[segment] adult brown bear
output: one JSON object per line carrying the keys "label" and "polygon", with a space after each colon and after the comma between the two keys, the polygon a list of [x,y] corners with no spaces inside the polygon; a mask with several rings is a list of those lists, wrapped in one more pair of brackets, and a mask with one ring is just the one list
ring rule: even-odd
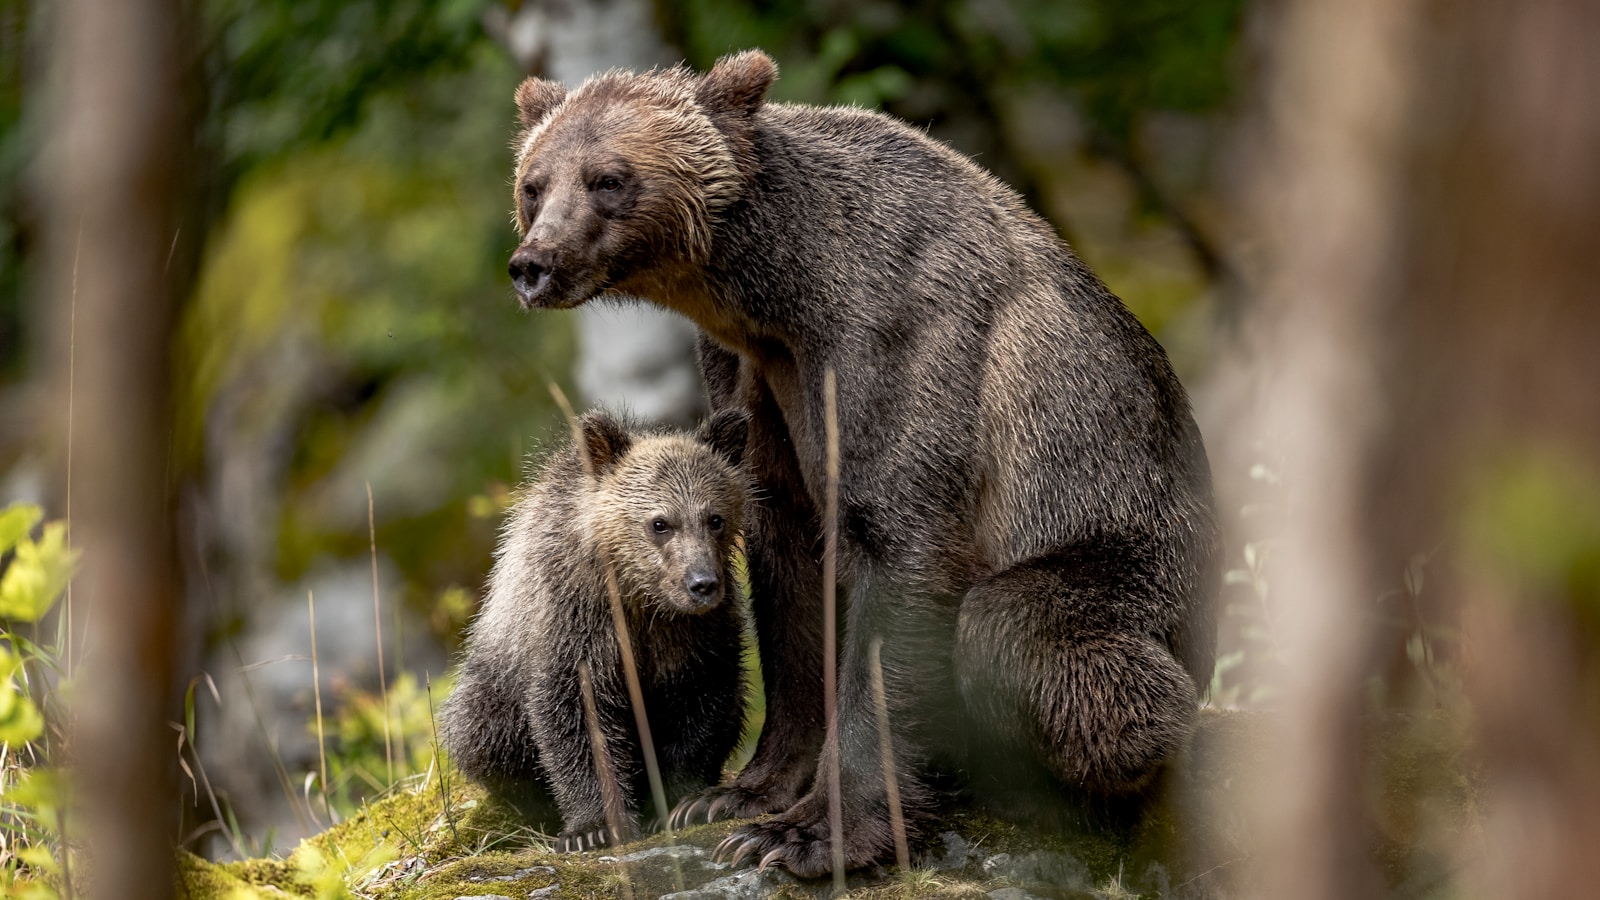
{"label": "adult brown bear", "polygon": [[[702,328],[702,364],[714,408],[742,407],[751,414],[747,460],[759,488],[746,531],[751,583],[767,697],[767,719],[755,757],[736,779],[680,806],[680,815],[778,815],[735,833],[735,852],[815,876],[831,866],[825,780],[817,780],[823,723],[819,509],[825,488],[824,372],[836,372],[841,441],[838,582],[844,604],[838,706],[845,859],[853,867],[879,860],[893,847],[868,663],[871,643],[880,637],[899,792],[913,824],[936,804],[930,772],[985,777],[1032,763],[1072,791],[1100,797],[1140,791],[1186,739],[1213,662],[1216,538],[1208,464],[1186,397],[1159,345],[1019,197],[964,157],[899,121],[867,110],[764,103],[777,66],[752,50],[725,58],[703,77],[683,69],[599,75],[576,90],[531,78],[517,92],[523,126],[514,188],[522,239],[509,268],[524,307],[569,308],[595,297],[640,297],[688,316]],[[968,759],[976,744],[999,744],[1004,763]]]}

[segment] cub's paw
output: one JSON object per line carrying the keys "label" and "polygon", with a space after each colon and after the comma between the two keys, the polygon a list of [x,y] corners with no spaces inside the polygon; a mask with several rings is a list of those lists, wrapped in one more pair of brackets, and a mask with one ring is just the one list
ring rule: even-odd
{"label": "cub's paw", "polygon": [[580,828],[564,830],[558,835],[555,847],[556,852],[561,853],[590,851],[625,843],[639,837],[638,829],[630,824],[624,824],[621,834],[603,823],[591,823]]}
{"label": "cub's paw", "polygon": [[788,808],[789,804],[780,800],[775,802],[767,793],[743,787],[737,784],[712,787],[701,793],[684,798],[672,811],[669,821],[675,830],[695,824],[707,824],[720,820],[734,818],[750,818],[772,812],[778,812]]}

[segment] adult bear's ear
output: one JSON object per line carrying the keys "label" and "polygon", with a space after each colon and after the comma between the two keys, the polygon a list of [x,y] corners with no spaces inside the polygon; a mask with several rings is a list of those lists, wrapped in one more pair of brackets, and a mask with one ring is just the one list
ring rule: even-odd
{"label": "adult bear's ear", "polygon": [[608,473],[631,448],[633,441],[627,430],[615,418],[605,411],[592,411],[584,414],[578,419],[579,451],[587,459],[586,469],[597,477]]}
{"label": "adult bear's ear", "polygon": [[543,121],[549,114],[566,96],[566,88],[558,82],[534,77],[530,77],[523,81],[516,91],[516,98],[521,124],[526,129],[532,129]]}
{"label": "adult bear's ear", "polygon": [[723,57],[702,77],[696,93],[697,101],[710,117],[726,131],[733,124],[747,120],[761,105],[769,88],[777,76],[777,64],[761,50],[747,50]]}
{"label": "adult bear's ear", "polygon": [[717,413],[700,426],[696,436],[735,467],[741,464],[747,444],[749,416],[745,411],[737,409],[726,409]]}

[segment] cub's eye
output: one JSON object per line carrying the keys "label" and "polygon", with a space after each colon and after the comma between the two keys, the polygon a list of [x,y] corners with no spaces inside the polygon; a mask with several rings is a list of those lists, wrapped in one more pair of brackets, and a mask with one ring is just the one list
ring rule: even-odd
{"label": "cub's eye", "polygon": [[657,534],[666,534],[671,528],[663,518],[656,518],[651,523],[652,530]]}
{"label": "cub's eye", "polygon": [[711,515],[708,520],[708,527],[714,532],[718,532],[722,530],[724,526],[724,519],[719,515]]}
{"label": "cub's eye", "polygon": [[622,186],[622,182],[616,177],[608,176],[599,180],[596,186],[599,191],[608,193],[618,191]]}

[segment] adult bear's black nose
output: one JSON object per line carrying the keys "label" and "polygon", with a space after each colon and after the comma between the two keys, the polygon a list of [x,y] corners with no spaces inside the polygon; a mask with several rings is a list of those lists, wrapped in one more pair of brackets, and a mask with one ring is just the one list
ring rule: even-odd
{"label": "adult bear's black nose", "polygon": [[522,245],[511,256],[508,269],[515,290],[521,300],[525,303],[529,302],[548,285],[553,269],[553,259],[549,250]]}
{"label": "adult bear's black nose", "polygon": [[715,599],[720,588],[720,582],[715,572],[701,570],[703,571],[692,571],[685,577],[685,585],[690,594],[699,600],[708,601]]}

